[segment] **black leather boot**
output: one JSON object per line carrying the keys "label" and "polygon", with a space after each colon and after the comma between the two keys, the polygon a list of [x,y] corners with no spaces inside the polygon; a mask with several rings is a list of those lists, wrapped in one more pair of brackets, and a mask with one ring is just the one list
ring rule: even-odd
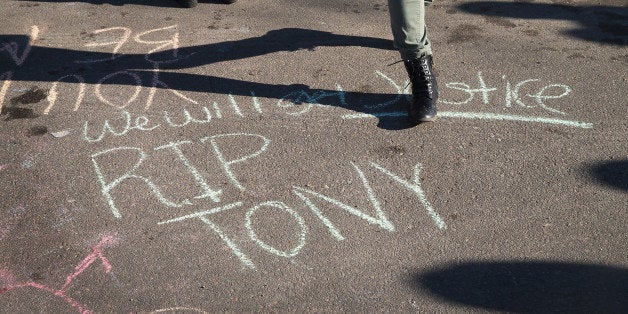
{"label": "black leather boot", "polygon": [[438,88],[435,75],[433,71],[432,55],[425,56],[411,60],[403,60],[412,85],[412,99],[410,107],[408,111],[409,118],[411,122],[417,124],[423,122],[435,121],[437,112],[436,105],[438,97]]}

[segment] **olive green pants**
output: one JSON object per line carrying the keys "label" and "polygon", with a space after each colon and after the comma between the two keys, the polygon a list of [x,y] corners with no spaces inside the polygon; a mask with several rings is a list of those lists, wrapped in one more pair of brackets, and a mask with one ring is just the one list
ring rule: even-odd
{"label": "olive green pants", "polygon": [[399,50],[402,59],[407,60],[414,59],[426,55],[432,55],[430,43],[427,37],[427,28],[425,24],[425,0],[388,0],[391,26],[395,48]]}

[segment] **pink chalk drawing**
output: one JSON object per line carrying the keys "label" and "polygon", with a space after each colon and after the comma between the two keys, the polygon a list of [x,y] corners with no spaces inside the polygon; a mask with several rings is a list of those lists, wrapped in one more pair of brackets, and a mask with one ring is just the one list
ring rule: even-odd
{"label": "pink chalk drawing", "polygon": [[106,273],[110,273],[112,269],[112,265],[104,255],[102,249],[112,245],[116,242],[115,236],[104,236],[92,249],[91,253],[86,256],[83,260],[74,267],[74,272],[68,275],[64,283],[58,290],[33,281],[23,282],[17,282],[14,275],[10,271],[0,268],[0,296],[5,293],[23,288],[34,288],[51,294],[62,299],[72,307],[77,309],[81,314],[93,313],[87,307],[76,300],[67,295],[67,289],[74,279],[83,273],[90,265],[99,260],[102,264]]}

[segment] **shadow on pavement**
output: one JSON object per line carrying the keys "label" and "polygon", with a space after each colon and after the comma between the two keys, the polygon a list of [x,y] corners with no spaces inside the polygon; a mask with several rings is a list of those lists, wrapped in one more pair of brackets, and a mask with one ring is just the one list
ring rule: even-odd
{"label": "shadow on pavement", "polygon": [[[342,107],[358,112],[374,114],[367,104],[396,103],[386,107],[387,111],[404,111],[398,101],[403,95],[344,91],[340,97],[338,90],[313,89],[306,85],[297,83],[287,85],[256,82],[229,78],[213,75],[174,72],[171,70],[195,68],[216,63],[250,58],[283,51],[313,50],[319,47],[363,47],[379,49],[393,50],[392,41],[377,38],[343,35],[307,29],[286,28],[271,31],[259,37],[173,49],[147,54],[118,54],[62,49],[34,45],[23,64],[17,65],[16,56],[23,55],[30,38],[23,35],[0,35],[0,73],[12,72],[12,81],[55,82],[61,80],[65,82],[76,82],[76,76],[80,76],[85,84],[111,84],[166,88],[183,91],[249,96],[254,92],[255,96],[260,97],[286,100],[298,104],[316,104]],[[395,130],[411,127],[403,116],[381,116],[378,124],[381,128]],[[161,83],[155,85],[156,79]],[[10,63],[12,57],[15,64]]]}
{"label": "shadow on pavement", "polygon": [[[30,3],[39,2],[59,3],[78,2],[82,2],[97,5],[108,4],[117,6],[130,5],[140,5],[160,7],[173,7],[177,8],[182,6],[175,0],[19,0],[17,1]],[[225,4],[225,1],[215,0],[200,0],[199,3]]]}
{"label": "shadow on pavement", "polygon": [[584,40],[617,45],[628,45],[628,9],[624,2],[623,6],[591,5],[581,5],[575,6],[566,4],[536,3],[524,1],[516,2],[478,1],[480,2],[470,2],[459,5],[458,9],[464,12],[481,15],[496,17],[527,19],[548,19],[572,21],[578,24],[579,28],[563,32],[567,35]]}
{"label": "shadow on pavement", "polygon": [[586,173],[589,175],[601,184],[613,187],[625,192],[628,192],[628,158],[623,160],[602,162],[594,165],[586,166]]}
{"label": "shadow on pavement", "polygon": [[424,290],[446,301],[491,310],[511,312],[528,312],[541,313],[554,312],[577,313],[628,313],[628,269],[608,266],[557,262],[505,262],[472,262],[453,265],[414,275],[411,284],[418,290]]}

